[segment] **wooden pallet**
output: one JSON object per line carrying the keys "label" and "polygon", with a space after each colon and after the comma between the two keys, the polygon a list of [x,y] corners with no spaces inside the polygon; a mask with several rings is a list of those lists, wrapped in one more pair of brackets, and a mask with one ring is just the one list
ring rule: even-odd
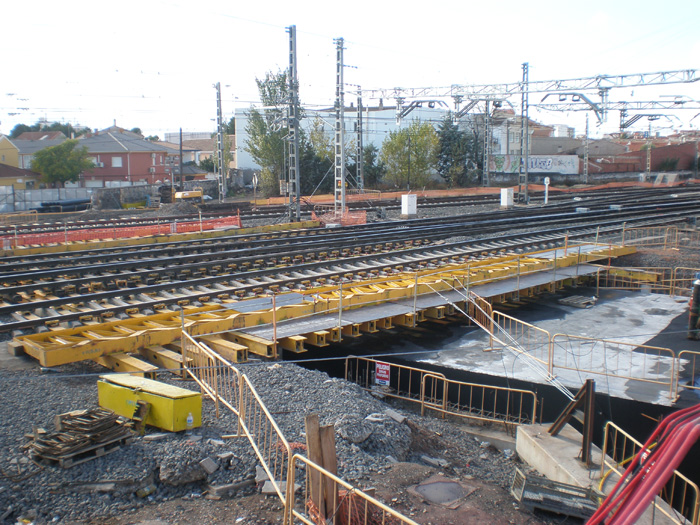
{"label": "wooden pallet", "polygon": [[35,459],[41,459],[48,460],[57,464],[63,468],[68,468],[114,452],[120,449],[122,446],[130,444],[134,439],[130,436],[126,436],[117,438],[107,442],[99,443],[92,445],[70,454],[60,456],[56,456],[48,454],[40,454],[35,451]]}

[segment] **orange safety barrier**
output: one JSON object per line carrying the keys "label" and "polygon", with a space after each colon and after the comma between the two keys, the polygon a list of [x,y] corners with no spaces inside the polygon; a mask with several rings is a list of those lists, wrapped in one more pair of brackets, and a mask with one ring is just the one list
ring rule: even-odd
{"label": "orange safety barrier", "polygon": [[347,211],[343,214],[333,212],[317,215],[316,212],[312,212],[312,220],[318,220],[324,227],[328,224],[339,224],[343,226],[366,224],[366,210],[358,210],[354,211],[346,210]]}
{"label": "orange safety barrier", "polygon": [[180,233],[200,232],[229,227],[242,227],[240,215],[226,217],[199,221],[171,222],[157,224],[122,228],[101,228],[59,231],[36,234],[25,234],[14,236],[10,235],[1,237],[3,250],[23,246],[57,244],[97,240],[133,238]]}

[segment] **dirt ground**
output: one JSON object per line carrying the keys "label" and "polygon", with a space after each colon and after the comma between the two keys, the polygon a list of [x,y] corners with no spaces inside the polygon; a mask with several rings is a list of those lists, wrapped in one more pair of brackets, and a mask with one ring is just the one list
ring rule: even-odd
{"label": "dirt ground", "polygon": [[[374,497],[422,525],[528,525],[555,523],[581,523],[563,516],[537,515],[519,507],[513,497],[501,487],[455,471],[449,466],[443,469],[416,463],[396,463],[384,473],[372,476],[368,482],[358,488],[368,492],[374,491]],[[197,498],[184,498],[148,505],[133,512],[117,517],[87,522],[91,525],[176,525],[208,523],[228,523],[249,525],[282,523],[282,506],[276,496],[266,496],[256,492],[218,500],[210,499],[206,494]],[[463,455],[463,445],[456,441],[452,442],[428,429],[411,425],[413,433],[412,452],[419,454],[434,454],[441,450],[445,458],[454,466]],[[464,490],[465,495],[448,506],[427,501],[416,492],[415,487],[427,480],[457,481]]]}
{"label": "dirt ground", "polygon": [[[461,480],[472,492],[462,500],[458,507],[453,509],[437,504],[431,504],[407,489],[439,473],[438,469],[411,463],[397,463],[385,474],[375,477],[371,486],[376,490],[375,496],[406,516],[423,525],[533,525],[553,522],[544,517],[538,517],[519,508],[513,498],[504,489],[483,483],[475,479]],[[282,523],[282,507],[277,497],[256,494],[229,499],[210,500],[205,497],[194,499],[178,499],[148,506],[122,516],[89,522],[89,525],[172,525],[215,523],[229,523],[246,525]],[[561,521],[564,517],[559,516],[556,523],[576,523],[576,521]],[[445,479],[457,479],[446,475]]]}

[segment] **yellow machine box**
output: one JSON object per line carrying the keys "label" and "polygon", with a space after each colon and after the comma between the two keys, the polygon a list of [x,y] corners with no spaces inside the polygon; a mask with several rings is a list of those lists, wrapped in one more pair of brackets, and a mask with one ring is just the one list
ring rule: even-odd
{"label": "yellow machine box", "polygon": [[119,415],[129,418],[133,417],[139,400],[150,404],[146,424],[166,430],[176,432],[188,429],[188,419],[191,415],[191,428],[201,427],[202,398],[200,393],[166,384],[158,381],[124,374],[107,374],[100,377],[98,381],[98,393],[99,405],[114,412]]}

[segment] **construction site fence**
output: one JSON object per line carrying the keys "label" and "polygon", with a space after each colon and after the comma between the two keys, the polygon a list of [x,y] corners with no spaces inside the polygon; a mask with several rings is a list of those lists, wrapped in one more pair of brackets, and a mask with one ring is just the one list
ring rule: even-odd
{"label": "construction site fence", "polygon": [[183,330],[181,336],[181,344],[183,363],[183,371],[195,380],[205,394],[214,401],[217,419],[219,415],[219,405],[222,404],[236,415],[239,416],[241,380],[241,374],[233,365],[205,344],[196,341]]}
{"label": "construction site fence", "polygon": [[99,240],[143,237],[208,231],[228,227],[241,227],[241,221],[239,215],[221,218],[181,222],[165,222],[153,225],[126,227],[71,229],[66,228],[62,231],[31,234],[7,235],[0,237],[3,249],[10,249],[22,246],[32,246],[52,244],[66,244],[76,242],[83,242]]}
{"label": "construction site fence", "polygon": [[345,362],[345,379],[357,384],[365,390],[384,397],[389,397],[420,404],[422,416],[429,410],[440,413],[442,417],[449,415],[486,422],[522,424],[535,421],[536,416],[537,398],[533,392],[524,390],[448,380],[442,373],[382,361],[372,358],[349,356]]}
{"label": "construction site fence", "polygon": [[296,484],[300,487],[299,496],[292,497],[291,514],[292,522],[310,525],[328,524],[339,525],[418,525],[418,523],[392,509],[365,492],[354,487],[302,455],[295,454],[292,459],[291,477],[288,484],[293,491]]}
{"label": "construction site fence", "polygon": [[341,226],[360,225],[366,224],[367,220],[367,214],[365,210],[347,210],[343,213],[333,211],[331,206],[331,210],[324,210],[312,211],[312,220],[321,222],[320,223],[324,226],[331,224],[340,224]]}
{"label": "construction site fence", "polygon": [[426,409],[438,412],[443,416],[449,415],[481,422],[501,422],[507,425],[530,424],[534,423],[536,419],[537,403],[537,395],[532,391],[457,381],[448,379],[441,375],[425,374],[423,378],[421,408],[421,414],[424,415]]}
{"label": "construction site fence", "polygon": [[696,393],[700,392],[700,364],[700,352],[696,351],[684,350],[678,354],[679,369],[681,367],[688,373],[682,377],[683,387]]}
{"label": "construction site fence", "polygon": [[[287,525],[292,524],[292,514],[303,521],[306,514],[295,509],[295,465],[299,463],[323,478],[325,486],[342,487],[339,511],[350,512],[349,516],[385,517],[387,521],[336,521],[332,523],[345,523],[354,525],[362,523],[415,523],[328,472],[309,460],[299,455],[292,457],[292,448],[248,377],[206,345],[195,340],[183,329],[181,337],[183,361],[183,371],[197,382],[203,394],[215,401],[217,418],[219,402],[237,416],[237,428],[236,437],[247,437],[284,508],[283,523]],[[304,499],[305,508],[314,506],[306,504],[310,500]],[[306,523],[320,523],[320,521],[304,521]]]}
{"label": "construction site fence", "polygon": [[667,388],[671,399],[675,399],[677,392],[678,372],[675,353],[671,349],[640,344],[621,342],[562,334],[556,334],[552,337],[551,364],[552,373],[556,374],[557,369],[573,370],[580,374],[602,376],[610,380],[623,379],[631,381],[661,385]]}
{"label": "construction site fence", "polygon": [[284,481],[292,478],[291,447],[254,387],[247,376],[242,375],[239,411],[239,421],[241,429],[248,438],[279,498],[286,509],[289,495],[288,486],[284,486]]}
{"label": "construction site fence", "polygon": [[[700,525],[700,494],[697,485],[675,469],[672,477],[653,502],[656,511],[661,513],[673,523],[680,525]],[[606,480],[608,476],[621,477],[629,463],[644,445],[612,422],[608,422],[605,427],[600,476],[600,480]]]}
{"label": "construction site fence", "polygon": [[30,211],[27,211],[10,213],[0,214],[0,224],[5,226],[10,225],[14,225],[32,223],[38,223],[38,213],[35,209]]}
{"label": "construction site fence", "polygon": [[696,274],[700,273],[700,268],[676,267],[677,268],[661,267],[608,267],[598,272],[598,287],[628,290],[644,290],[654,293],[660,293],[683,297],[687,297],[691,295]]}
{"label": "construction site fence", "polygon": [[547,331],[498,311],[494,310],[492,315],[494,323],[498,328],[498,338],[491,337],[491,349],[502,349],[507,348],[519,352],[525,352],[530,357],[536,360],[541,364],[547,367],[551,375],[551,334]]}
{"label": "construction site fence", "polygon": [[[429,374],[445,378],[443,374],[408,366],[384,362],[376,359],[353,356],[348,356],[345,360],[345,379],[358,385],[365,390],[369,391],[381,396],[421,403],[424,395],[422,388],[424,376]],[[431,391],[428,396],[437,394]]]}
{"label": "construction site fence", "polygon": [[692,248],[700,246],[700,231],[680,229],[676,226],[658,226],[656,227],[624,228],[623,233],[622,244],[640,247],[666,249]]}

